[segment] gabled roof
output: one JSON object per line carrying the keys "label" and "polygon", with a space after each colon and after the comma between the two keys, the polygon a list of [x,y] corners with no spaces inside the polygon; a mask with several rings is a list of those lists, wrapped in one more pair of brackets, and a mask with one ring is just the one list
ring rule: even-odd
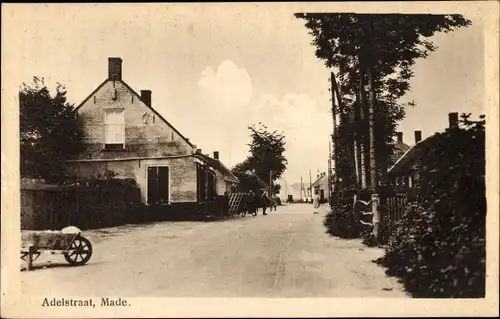
{"label": "gabled roof", "polygon": [[[195,148],[195,146],[171,124],[160,114],[151,106],[150,106],[145,103],[144,103],[156,116],[166,124],[171,127],[173,131],[181,137],[190,147]],[[114,81],[112,80],[106,79],[86,98],[74,109],[74,112],[77,112],[79,108],[81,108],[91,97],[109,81]],[[125,81],[121,80],[115,80],[119,82],[120,82],[133,94],[140,100],[142,101],[141,96],[126,83]]]}
{"label": "gabled roof", "polygon": [[410,146],[404,143],[397,143],[393,146],[396,148],[405,152],[409,150],[410,148]]}
{"label": "gabled roof", "polygon": [[324,175],[323,175],[316,179],[311,185],[311,187],[315,187],[321,185],[322,182],[327,178],[326,174]]}
{"label": "gabled roof", "polygon": [[201,153],[198,153],[194,155],[194,156],[201,159],[203,161],[208,165],[217,170],[221,172],[222,172],[225,177],[225,179],[232,182],[239,183],[239,179],[219,160],[212,158],[211,157]]}
{"label": "gabled roof", "polygon": [[394,163],[392,167],[389,168],[388,173],[396,173],[404,169],[408,164],[412,163],[418,154],[420,150],[422,150],[428,139],[429,138],[426,139],[421,141],[417,143],[412,146]]}

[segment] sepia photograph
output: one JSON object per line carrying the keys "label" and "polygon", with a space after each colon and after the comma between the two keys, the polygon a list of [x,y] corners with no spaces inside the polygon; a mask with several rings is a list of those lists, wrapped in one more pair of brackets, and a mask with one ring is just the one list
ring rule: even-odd
{"label": "sepia photograph", "polygon": [[[287,3],[2,4],[2,317],[41,317],[194,316],[346,316],[434,315],[423,302],[448,301],[469,306],[468,312],[450,311],[450,315],[498,315],[498,43],[498,3],[447,4],[434,12],[422,2],[399,11],[396,3]],[[265,304],[284,302],[277,306],[266,312]]]}

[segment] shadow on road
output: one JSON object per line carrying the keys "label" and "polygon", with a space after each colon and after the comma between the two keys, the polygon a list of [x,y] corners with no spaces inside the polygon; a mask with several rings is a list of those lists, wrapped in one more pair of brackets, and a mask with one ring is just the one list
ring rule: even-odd
{"label": "shadow on road", "polygon": [[[50,262],[46,262],[34,264],[32,269],[31,271],[48,269],[57,268],[69,268],[86,267],[90,267],[98,265],[102,263],[98,261],[96,262],[90,262],[84,265],[78,266],[74,266],[64,262],[54,262],[56,263]],[[22,272],[26,271],[27,272],[25,265],[24,267],[21,267],[20,271]]]}

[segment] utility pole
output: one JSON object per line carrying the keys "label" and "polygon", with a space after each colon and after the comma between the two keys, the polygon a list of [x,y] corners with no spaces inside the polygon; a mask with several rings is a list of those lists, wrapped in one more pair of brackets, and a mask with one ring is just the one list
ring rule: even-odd
{"label": "utility pole", "polygon": [[331,154],[332,148],[332,144],[334,144],[330,142],[329,144],[329,148],[328,167],[328,173],[327,177],[328,183],[328,191],[327,193],[328,199],[330,202],[332,187],[332,179],[331,175],[332,165],[332,152]]}
{"label": "utility pole", "polygon": [[309,170],[309,182],[310,180],[309,189],[309,196],[311,199],[311,201],[313,196],[312,191],[312,181],[311,174],[311,170]]}
{"label": "utility pole", "polygon": [[336,179],[338,174],[337,173],[337,143],[336,145],[337,139],[336,135],[337,133],[337,112],[335,100],[335,97],[337,97],[339,106],[340,108],[340,97],[338,94],[338,89],[334,73],[332,71],[330,80],[331,84],[331,97],[332,107],[333,127],[332,140],[331,145],[329,151],[329,160],[328,165],[329,163],[328,180],[328,198],[330,199],[331,195],[333,182],[331,176],[331,171],[333,166],[334,172],[334,178]]}
{"label": "utility pole", "polygon": [[305,195],[307,195],[305,191],[302,177],[301,175],[301,183],[300,196],[301,202],[303,198],[302,197],[302,196],[303,191]]}
{"label": "utility pole", "polygon": [[[331,105],[333,122],[333,126],[332,141],[331,150],[329,154],[331,159],[333,159],[332,164],[333,168],[336,169],[337,165],[335,156],[332,156],[332,154],[336,154],[337,149],[336,148],[336,144],[337,122],[337,112],[335,100],[336,92],[337,91],[336,80],[333,72],[331,72],[331,79],[330,77],[331,87],[330,89],[331,93]],[[337,96],[337,100],[341,97]]]}

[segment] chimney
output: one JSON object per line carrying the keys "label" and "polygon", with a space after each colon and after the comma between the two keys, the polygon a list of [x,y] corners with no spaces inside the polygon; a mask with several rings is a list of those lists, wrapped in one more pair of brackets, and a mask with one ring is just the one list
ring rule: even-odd
{"label": "chimney", "polygon": [[320,174],[317,174],[317,178],[321,177],[320,176]]}
{"label": "chimney", "polygon": [[458,126],[458,112],[453,112],[448,114],[449,122],[449,128],[457,128]]}
{"label": "chimney", "polygon": [[214,151],[213,154],[214,159],[219,160],[219,151]]}
{"label": "chimney", "polygon": [[114,81],[123,79],[122,78],[122,59],[117,57],[109,57],[108,60],[108,79]]}
{"label": "chimney", "polygon": [[422,139],[422,132],[420,131],[416,131],[414,132],[415,138],[415,143],[417,143],[421,141]]}
{"label": "chimney", "polygon": [[403,143],[403,133],[401,132],[396,132],[397,139],[397,143]]}
{"label": "chimney", "polygon": [[200,153],[202,153],[202,149],[196,149],[196,153],[202,154]]}
{"label": "chimney", "polygon": [[151,90],[142,90],[140,91],[141,95],[141,99],[146,105],[150,107],[152,106],[151,101],[151,94],[152,94]]}

